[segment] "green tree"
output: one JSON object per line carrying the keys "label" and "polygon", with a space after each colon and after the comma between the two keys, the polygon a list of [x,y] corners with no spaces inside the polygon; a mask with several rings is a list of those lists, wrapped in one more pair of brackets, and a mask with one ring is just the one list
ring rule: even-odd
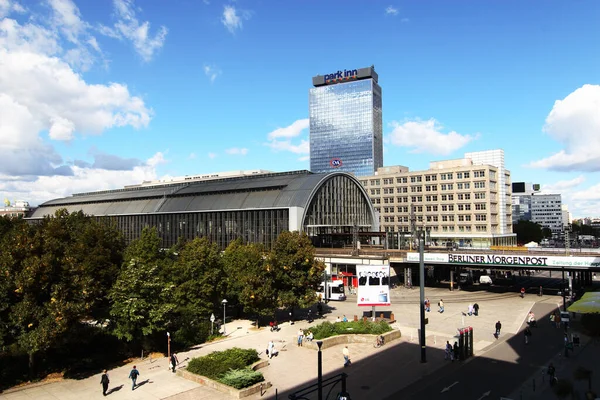
{"label": "green tree", "polygon": [[513,233],[516,233],[517,237],[517,242],[521,244],[525,244],[531,242],[531,241],[539,243],[543,237],[542,229],[541,225],[537,224],[530,221],[521,220],[513,225]]}
{"label": "green tree", "polygon": [[315,249],[306,233],[294,232],[283,232],[275,242],[267,260],[267,268],[273,270],[273,283],[281,306],[286,308],[303,307],[309,306],[317,300],[316,291],[322,280],[322,275],[325,267],[324,263],[315,258]]}
{"label": "green tree", "polygon": [[548,239],[552,238],[552,232],[550,228],[544,227],[542,229],[542,238],[544,239]]}
{"label": "green tree", "polygon": [[175,306],[173,300],[174,286],[166,278],[165,270],[169,269],[171,261],[169,252],[162,252],[160,248],[160,240],[155,228],[144,228],[140,237],[130,243],[125,252],[125,261],[116,281],[109,294],[110,304],[110,313],[113,332],[119,339],[140,343],[159,331],[166,330],[170,323],[170,319]]}
{"label": "green tree", "polygon": [[[277,307],[277,294],[273,280],[275,275],[274,269],[267,265],[265,251],[263,246],[259,244],[251,244],[243,245],[241,240],[236,240],[228,246],[223,255],[223,263],[227,278],[227,298],[237,300],[246,313],[254,314],[258,316],[273,316]],[[257,327],[260,322],[257,318]]]}
{"label": "green tree", "polygon": [[221,253],[217,245],[209,242],[207,238],[197,238],[179,246],[177,259],[167,273],[167,278],[174,285],[173,298],[176,307],[174,311],[173,329],[175,330],[175,339],[189,345],[203,341],[206,337],[207,332],[206,327],[208,318],[224,296],[226,284],[225,279],[225,273],[223,269]]}
{"label": "green tree", "polygon": [[85,319],[91,318],[102,305],[108,288],[112,285],[118,266],[122,244],[116,231],[108,226],[103,225],[79,212],[70,214],[65,210],[58,210],[53,217],[47,217],[38,225],[21,227],[12,233],[12,245],[4,249],[2,259],[14,280],[16,301],[10,312],[11,329],[15,330],[17,343],[29,354],[30,371],[33,375],[36,354],[47,350],[57,344],[68,330]]}

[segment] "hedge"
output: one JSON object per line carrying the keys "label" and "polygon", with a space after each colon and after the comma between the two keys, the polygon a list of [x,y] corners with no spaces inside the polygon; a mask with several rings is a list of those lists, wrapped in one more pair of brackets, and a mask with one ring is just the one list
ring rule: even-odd
{"label": "hedge", "polygon": [[251,370],[247,367],[259,360],[258,352],[253,349],[248,349],[233,348],[223,351],[216,351],[202,357],[191,359],[186,370],[195,374],[201,375],[239,389],[253,385],[253,384],[264,380],[262,373]]}
{"label": "hedge", "polygon": [[307,329],[313,333],[315,339],[322,339],[338,335],[347,334],[372,334],[376,335],[385,333],[392,330],[391,326],[385,321],[374,322],[370,321],[359,320],[359,321],[340,322],[332,323],[327,321]]}

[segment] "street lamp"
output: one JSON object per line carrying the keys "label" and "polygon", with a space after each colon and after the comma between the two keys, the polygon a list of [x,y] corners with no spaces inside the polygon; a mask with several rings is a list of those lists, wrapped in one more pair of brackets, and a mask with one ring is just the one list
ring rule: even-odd
{"label": "street lamp", "polygon": [[318,400],[322,400],[323,398],[323,389],[322,368],[322,354],[321,349],[323,342],[321,341],[317,341],[316,343],[318,347],[318,384],[317,382],[318,388]]}
{"label": "street lamp", "polygon": [[167,356],[169,360],[170,358],[170,345],[171,341],[170,334],[171,333],[167,332],[168,351],[168,355]]}
{"label": "street lamp", "polygon": [[228,301],[225,299],[222,300],[223,308],[223,336],[227,335],[226,334],[226,305]]}
{"label": "street lamp", "polygon": [[419,258],[420,290],[420,334],[421,356],[421,362],[424,363],[426,362],[426,345],[425,322],[425,317],[424,300],[425,302],[424,287],[425,276],[424,267],[424,253],[425,231],[423,228],[419,228],[417,233],[419,242]]}

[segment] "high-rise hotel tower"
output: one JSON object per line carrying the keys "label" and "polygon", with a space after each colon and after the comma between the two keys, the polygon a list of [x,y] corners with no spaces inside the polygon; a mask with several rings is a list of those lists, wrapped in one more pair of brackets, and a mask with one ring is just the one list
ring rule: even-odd
{"label": "high-rise hotel tower", "polygon": [[309,92],[310,142],[310,170],[315,173],[321,173],[339,170],[361,176],[372,176],[383,164],[382,121],[382,91],[378,83],[378,76],[373,66],[366,68],[334,71],[325,75],[318,75],[312,78],[313,86]]}

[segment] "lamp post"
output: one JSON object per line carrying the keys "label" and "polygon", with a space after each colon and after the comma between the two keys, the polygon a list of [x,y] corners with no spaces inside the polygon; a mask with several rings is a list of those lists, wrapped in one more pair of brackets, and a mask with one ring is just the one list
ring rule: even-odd
{"label": "lamp post", "polygon": [[421,363],[426,363],[426,345],[425,322],[425,315],[424,302],[425,298],[424,289],[424,282],[425,278],[424,267],[424,246],[425,236],[424,238],[425,231],[421,228],[419,228],[417,233],[419,242],[419,263],[420,285],[420,334],[421,356]]}
{"label": "lamp post", "polygon": [[167,332],[168,351],[167,357],[168,357],[169,360],[170,358],[170,343],[171,341],[170,334],[171,333]]}
{"label": "lamp post", "polygon": [[317,341],[316,343],[318,347],[318,400],[322,400],[323,398],[322,375],[322,356],[321,347],[323,343],[322,341]]}
{"label": "lamp post", "polygon": [[222,300],[223,308],[223,336],[227,335],[226,334],[226,305],[228,301],[225,299]]}

